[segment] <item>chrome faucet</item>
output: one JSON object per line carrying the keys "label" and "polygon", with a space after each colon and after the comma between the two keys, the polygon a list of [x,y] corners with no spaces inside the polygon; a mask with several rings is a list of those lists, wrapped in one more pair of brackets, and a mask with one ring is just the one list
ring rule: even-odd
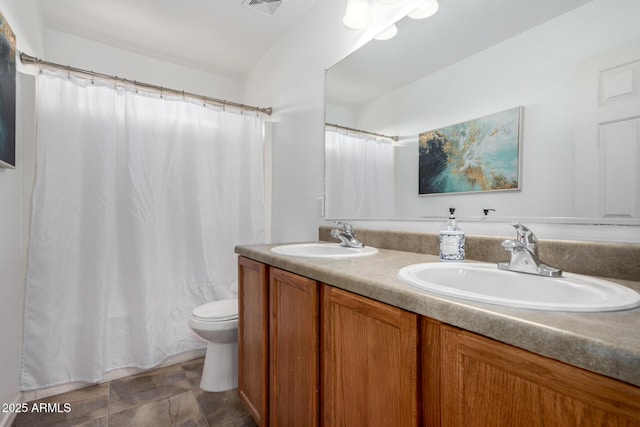
{"label": "chrome faucet", "polygon": [[542,262],[538,256],[537,242],[537,238],[529,228],[519,223],[510,224],[516,229],[517,235],[516,240],[506,240],[502,243],[502,247],[507,251],[511,253],[511,258],[510,262],[501,262],[497,264],[499,269],[551,277],[558,277],[562,274],[562,270],[549,266]]}
{"label": "chrome faucet", "polygon": [[335,221],[335,224],[342,227],[341,229],[331,229],[331,236],[341,241],[340,246],[356,248],[363,248],[364,244],[357,239],[355,233],[351,224],[344,222],[339,221]]}

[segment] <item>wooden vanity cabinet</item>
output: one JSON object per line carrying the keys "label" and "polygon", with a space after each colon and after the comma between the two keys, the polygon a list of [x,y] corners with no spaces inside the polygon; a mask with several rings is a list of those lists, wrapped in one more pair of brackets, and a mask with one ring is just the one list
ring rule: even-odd
{"label": "wooden vanity cabinet", "polygon": [[319,292],[319,285],[316,281],[262,264],[244,257],[239,257],[239,295],[238,394],[259,427],[292,426],[316,427],[319,421]]}
{"label": "wooden vanity cabinet", "polygon": [[417,372],[418,368],[417,351],[417,315],[400,309],[323,284],[322,291],[322,417],[324,426],[412,427],[418,424]]}
{"label": "wooden vanity cabinet", "polygon": [[436,426],[459,427],[480,426],[640,426],[640,388],[629,384],[545,357],[294,274],[239,257],[239,394],[259,426],[380,426],[387,427]]}
{"label": "wooden vanity cabinet", "polygon": [[268,325],[269,320],[268,303],[268,267],[261,263],[239,256],[238,263],[238,296],[239,306],[238,355],[238,390],[239,396],[259,427],[266,427],[268,420],[268,370],[269,366]]}
{"label": "wooden vanity cabinet", "polygon": [[316,281],[275,268],[270,268],[270,298],[269,305],[270,317],[269,330],[270,340],[270,401],[269,426],[295,426],[318,427],[319,415],[319,285]]}
{"label": "wooden vanity cabinet", "polygon": [[432,344],[432,352],[423,353],[424,372],[422,377],[424,401],[423,425],[464,426],[532,426],[640,426],[640,388],[551,359],[472,333],[428,319],[423,318],[421,328]]}
{"label": "wooden vanity cabinet", "polygon": [[[409,427],[418,425],[417,336],[417,315],[388,305],[322,284],[304,277],[240,257],[239,265],[239,394],[258,426],[360,426]],[[323,392],[320,400],[321,383]]]}

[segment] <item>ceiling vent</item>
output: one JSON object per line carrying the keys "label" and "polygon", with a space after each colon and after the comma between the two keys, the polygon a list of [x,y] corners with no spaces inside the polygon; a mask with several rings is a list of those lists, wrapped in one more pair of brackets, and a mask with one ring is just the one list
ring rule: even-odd
{"label": "ceiling vent", "polygon": [[275,13],[285,0],[244,0],[243,5],[248,8],[267,16],[271,16],[275,14]]}

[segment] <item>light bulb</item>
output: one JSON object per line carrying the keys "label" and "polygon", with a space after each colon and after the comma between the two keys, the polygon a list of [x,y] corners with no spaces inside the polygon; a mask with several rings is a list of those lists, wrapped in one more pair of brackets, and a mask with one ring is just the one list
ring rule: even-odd
{"label": "light bulb", "polygon": [[428,0],[412,12],[408,14],[409,17],[415,19],[424,19],[429,17],[433,15],[438,11],[439,5],[437,0]]}
{"label": "light bulb", "polygon": [[369,8],[369,0],[347,0],[347,6],[345,14],[343,18],[343,23],[347,28],[354,29],[362,29],[367,27],[371,24],[372,20]]}
{"label": "light bulb", "polygon": [[398,30],[396,25],[392,23],[392,25],[382,32],[375,37],[373,37],[377,40],[387,40],[392,38],[397,34]]}

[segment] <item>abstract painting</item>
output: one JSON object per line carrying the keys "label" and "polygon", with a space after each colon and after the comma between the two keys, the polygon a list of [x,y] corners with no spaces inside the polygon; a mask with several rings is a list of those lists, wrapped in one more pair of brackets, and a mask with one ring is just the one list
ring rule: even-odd
{"label": "abstract painting", "polygon": [[16,43],[15,36],[3,15],[0,12],[0,167],[11,168],[15,168],[15,132],[16,110]]}
{"label": "abstract painting", "polygon": [[419,134],[419,195],[508,190],[520,190],[521,159],[522,107],[517,107],[512,109],[435,130]]}

